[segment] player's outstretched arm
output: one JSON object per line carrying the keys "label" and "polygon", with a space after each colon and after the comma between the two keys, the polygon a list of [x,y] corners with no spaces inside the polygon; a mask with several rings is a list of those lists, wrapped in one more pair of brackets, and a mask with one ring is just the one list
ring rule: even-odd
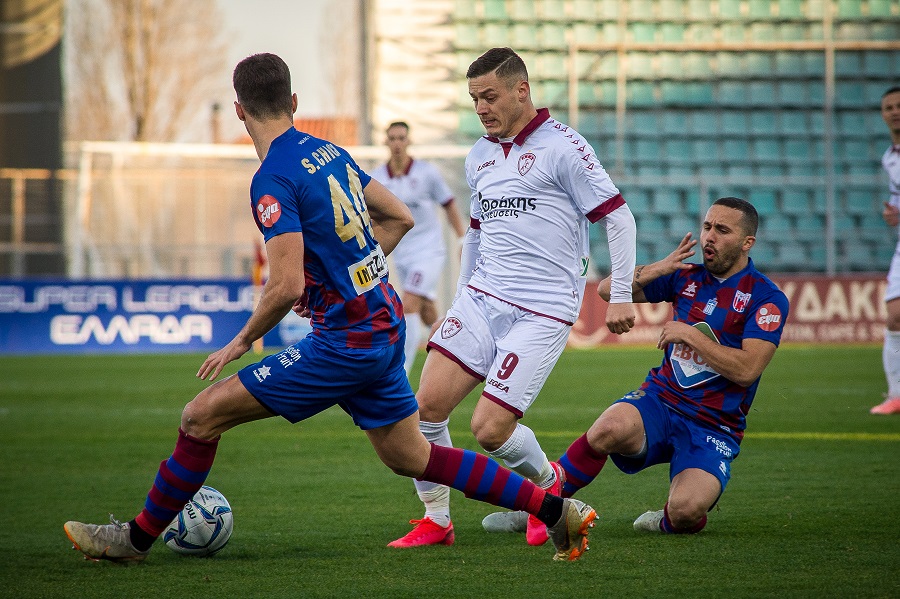
{"label": "player's outstretched arm", "polygon": [[409,208],[398,198],[373,177],[363,190],[367,207],[371,218],[374,234],[385,255],[390,254],[405,234],[413,227],[415,223]]}
{"label": "player's outstretched arm", "polygon": [[[695,255],[694,247],[698,241],[692,239],[692,233],[688,232],[682,239],[674,251],[660,261],[647,265],[640,265],[635,268],[632,289],[633,303],[644,303],[648,302],[642,290],[647,284],[660,277],[691,267],[685,260]],[[606,277],[598,286],[598,294],[606,301],[610,300],[610,287],[611,277]]]}
{"label": "player's outstretched arm", "polygon": [[275,236],[266,242],[270,270],[268,279],[263,289],[259,302],[244,327],[225,347],[209,355],[196,375],[202,379],[214,380],[220,373],[225,365],[239,358],[250,349],[252,343],[277,325],[303,295],[305,286],[303,266],[304,245],[302,233],[292,232]]}

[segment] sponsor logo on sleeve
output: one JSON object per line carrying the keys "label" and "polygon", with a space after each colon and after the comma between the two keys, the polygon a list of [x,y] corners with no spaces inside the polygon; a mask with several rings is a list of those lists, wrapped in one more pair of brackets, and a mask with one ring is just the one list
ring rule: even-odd
{"label": "sponsor logo on sleeve", "polygon": [[781,325],[782,317],[780,310],[774,303],[766,303],[758,309],[755,317],[757,325],[761,330],[769,332],[774,331]]}
{"label": "sponsor logo on sleeve", "polygon": [[259,221],[264,227],[269,228],[273,226],[279,219],[281,214],[281,209],[280,204],[276,198],[270,195],[263,195],[260,199],[256,207]]}

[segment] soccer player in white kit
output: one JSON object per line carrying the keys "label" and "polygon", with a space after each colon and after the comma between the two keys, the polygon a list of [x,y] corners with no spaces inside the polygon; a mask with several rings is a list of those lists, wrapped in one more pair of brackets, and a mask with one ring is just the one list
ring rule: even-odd
{"label": "soccer player in white kit", "polygon": [[398,121],[390,124],[386,131],[386,144],[391,152],[388,162],[378,167],[370,174],[405,203],[412,213],[416,224],[393,251],[393,260],[402,288],[401,299],[406,320],[405,369],[408,375],[414,362],[422,334],[422,324],[430,328],[439,315],[435,305],[437,284],[443,272],[447,253],[437,207],[444,209],[448,222],[460,241],[466,232],[451,191],[434,165],[421,160],[415,160],[407,153],[410,144],[408,123]]}
{"label": "soccer player in white kit", "polygon": [[[873,414],[900,414],[900,242],[899,240],[887,275],[888,284],[885,295],[887,319],[883,349],[883,363],[888,385],[888,392],[885,401],[869,410]],[[900,225],[900,85],[886,91],[882,97],[881,104],[882,116],[890,131],[892,144],[885,152],[882,158],[882,164],[889,177],[890,182],[889,186],[890,196],[889,201],[884,203],[883,217],[887,225],[896,228]]]}
{"label": "soccer player in white kit", "polygon": [[[537,110],[531,100],[526,65],[510,48],[493,48],[474,61],[467,72],[469,92],[487,135],[476,142],[465,162],[466,175],[471,191],[471,221],[463,246],[461,272],[455,299],[443,322],[431,338],[417,396],[421,415],[420,428],[430,442],[451,447],[448,425],[450,412],[481,382],[486,383],[471,420],[472,432],[488,454],[523,476],[558,495],[561,482],[559,466],[549,462],[532,430],[518,422],[539,392],[565,346],[571,328],[578,316],[585,291],[589,251],[588,224],[602,221],[608,234],[612,271],[611,301],[606,324],[613,333],[625,333],[635,324],[631,290],[635,261],[635,219],[588,143],[575,130],[551,118],[547,109]],[[417,491],[426,508],[424,518],[410,521],[414,529],[388,546],[399,547],[454,543],[449,506],[449,487],[416,480]],[[527,540],[532,546],[544,543],[548,535],[539,521],[529,521]]]}

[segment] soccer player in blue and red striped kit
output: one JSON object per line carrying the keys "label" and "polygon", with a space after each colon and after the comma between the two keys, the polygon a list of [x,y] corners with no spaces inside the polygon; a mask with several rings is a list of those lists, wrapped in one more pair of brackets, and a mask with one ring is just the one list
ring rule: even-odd
{"label": "soccer player in blue and red striped kit", "polygon": [[153,543],[204,482],[212,466],[221,434],[240,424],[278,415],[296,423],[339,404],[365,432],[382,462],[399,474],[454,487],[472,498],[531,513],[547,524],[559,560],[576,560],[587,547],[587,532],[597,514],[583,502],[557,497],[476,452],[430,444],[420,432],[418,407],[404,370],[404,325],[401,301],[389,283],[385,258],[414,223],[407,207],[377,181],[369,177],[341,147],[299,131],[292,126],[298,98],[291,91],[289,68],[278,56],[258,53],[239,62],[233,74],[237,117],[244,122],[262,163],[251,184],[251,204],[256,224],[264,236],[271,271],[259,303],[244,327],[226,347],[208,356],[196,376],[213,381],[226,365],[249,351],[251,344],[280,322],[290,309],[311,317],[313,331],[301,341],[206,388],[185,406],[174,453],[162,462],[142,511],[130,522],[96,525],[70,521],[63,526],[68,537],[87,558],[126,562],[143,562]]}
{"label": "soccer player in blue and red striped kit", "polygon": [[[762,374],[776,351],[789,312],[786,295],[755,267],[748,254],[756,239],[758,216],[754,206],[740,198],[718,198],[706,214],[700,236],[703,265],[686,263],[696,243],[689,232],[670,255],[655,263],[635,268],[632,290],[634,302],[671,302],[675,318],[663,326],[657,345],[666,352],[661,365],[651,370],[641,387],[613,403],[558,461],[565,475],[561,495],[568,497],[591,482],[600,472],[609,457],[620,470],[631,475],[656,464],[668,463],[671,485],[664,509],[646,512],[634,521],[634,530],[669,533],[698,533],[707,523],[707,513],[715,505],[730,479],[731,463],[738,454],[749,411]],[[488,531],[524,531],[525,518],[519,513],[490,514],[483,524]],[[609,300],[608,278],[600,283],[599,294]]]}

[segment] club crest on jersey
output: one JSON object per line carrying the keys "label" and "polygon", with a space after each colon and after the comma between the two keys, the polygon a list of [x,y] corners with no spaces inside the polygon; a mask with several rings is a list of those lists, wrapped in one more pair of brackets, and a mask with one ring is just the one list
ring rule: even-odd
{"label": "club crest on jersey", "polygon": [[523,176],[530,170],[534,163],[536,159],[535,154],[528,152],[520,156],[518,160],[518,169],[519,173]]}
{"label": "club crest on jersey", "polygon": [[782,315],[778,307],[772,303],[767,303],[760,307],[756,314],[755,319],[758,327],[764,331],[768,332],[775,331],[781,324]]}
{"label": "club crest on jersey", "polygon": [[462,328],[462,323],[456,317],[450,317],[445,320],[441,329],[441,336],[444,340],[450,338],[457,334]]}
{"label": "club crest on jersey", "polygon": [[751,293],[745,293],[737,290],[733,300],[732,309],[739,313],[743,313],[745,309],[751,298]]}
{"label": "club crest on jersey", "polygon": [[258,220],[266,228],[272,227],[279,219],[281,214],[280,204],[276,198],[270,195],[263,195],[256,207]]}

